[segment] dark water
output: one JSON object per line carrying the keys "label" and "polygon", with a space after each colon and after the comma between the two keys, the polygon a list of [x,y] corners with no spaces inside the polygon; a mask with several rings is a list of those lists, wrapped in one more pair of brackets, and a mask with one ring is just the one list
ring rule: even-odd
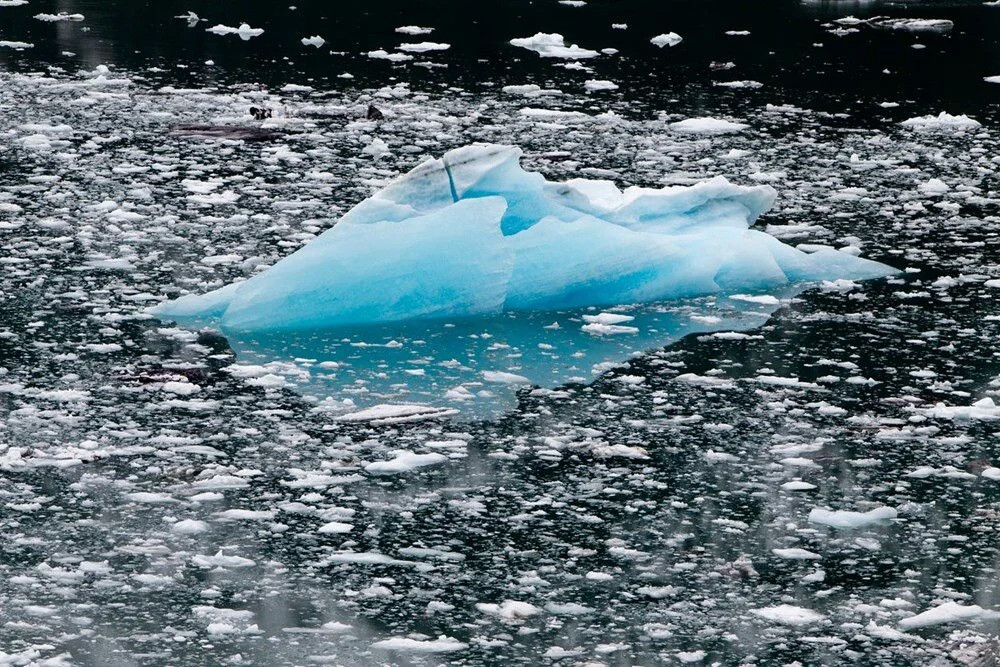
{"label": "dark water", "polygon": [[[985,665],[996,659],[1000,435],[995,407],[955,413],[983,398],[1000,399],[1000,308],[988,279],[1000,277],[999,86],[981,78],[1000,74],[1000,8],[977,3],[593,2],[576,8],[554,2],[323,4],[33,2],[0,9],[0,39],[35,43],[25,50],[0,52],[0,664],[169,665],[264,664],[730,664]],[[253,359],[264,348],[151,320],[141,309],[160,299],[229,283],[307,243],[373,188],[422,160],[475,140],[520,144],[528,166],[554,179],[599,175],[626,184],[683,183],[718,175],[776,186],[780,204],[758,224],[787,242],[853,246],[904,271],[899,277],[855,286],[819,288],[786,299],[764,324],[729,335],[701,331],[582,381],[518,391],[514,406],[489,420],[435,419],[390,424],[345,422],[323,404],[307,345]],[[506,41],[554,31],[587,48],[620,50],[584,63],[592,72],[568,70]],[[268,141],[205,140],[170,131],[181,122],[259,128],[246,113],[252,104],[274,109]],[[837,37],[825,23],[847,15],[952,19],[948,34],[866,28]],[[709,137],[675,135],[663,120],[706,114],[749,123],[744,133]],[[914,132],[898,121],[940,112],[971,115],[983,125],[977,130]],[[366,57],[367,51],[425,39],[452,45],[399,66]],[[846,530],[809,520],[815,508],[861,512],[886,508],[896,516]],[[240,196],[233,204],[210,206],[191,201],[182,181],[211,179]],[[375,474],[398,450],[439,455],[430,466],[402,475]],[[911,628],[905,619],[950,602],[963,605],[966,619]],[[522,116],[522,107],[580,110],[587,118],[546,123]],[[525,98],[500,91],[503,85],[528,83],[564,91],[557,97]],[[248,41],[203,31],[243,21],[266,32]],[[797,625],[766,611],[782,604],[820,614]],[[46,24],[31,17],[40,12],[82,12],[84,22]],[[584,94],[586,79],[610,79],[621,87],[612,93]],[[656,49],[648,38],[672,30],[685,38],[677,47]],[[361,151],[377,136],[392,152],[378,161]],[[430,36],[398,35],[399,25],[431,25]],[[504,616],[491,606],[511,600],[532,606]],[[387,112],[382,124],[362,119],[371,101]],[[726,89],[713,82],[758,80],[760,89]],[[208,20],[192,28],[174,17],[190,9]],[[394,651],[376,643],[392,638],[419,642]],[[320,50],[298,42],[317,33],[328,41]],[[279,90],[288,83],[313,86],[313,92]],[[531,343],[514,328],[506,343]]]}

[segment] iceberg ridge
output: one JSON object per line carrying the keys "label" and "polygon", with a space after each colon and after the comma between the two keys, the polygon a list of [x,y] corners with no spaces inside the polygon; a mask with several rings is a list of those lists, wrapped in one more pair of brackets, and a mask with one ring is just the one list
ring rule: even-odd
{"label": "iceberg ridge", "polygon": [[743,187],[718,177],[690,186],[620,189],[610,181],[578,179],[555,183],[520,167],[521,150],[511,146],[471,145],[422,163],[349,211],[335,226],[261,274],[203,295],[189,295],[151,308],[152,314],[184,324],[217,326],[224,331],[271,331],[315,329],[427,319],[492,316],[505,311],[558,309],[647,302],[726,292],[767,290],[802,281],[876,278],[896,272],[890,267],[828,248],[807,254],[749,226],[774,203],[776,192],[769,186]]}

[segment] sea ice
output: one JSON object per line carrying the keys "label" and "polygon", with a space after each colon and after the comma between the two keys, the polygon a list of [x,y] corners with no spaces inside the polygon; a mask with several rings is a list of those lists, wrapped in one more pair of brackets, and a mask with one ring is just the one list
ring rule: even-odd
{"label": "sea ice", "polygon": [[154,315],[188,324],[213,324],[228,332],[308,330],[406,321],[492,316],[509,311],[537,311],[656,301],[721,292],[763,291],[801,281],[875,278],[895,273],[889,266],[827,248],[808,253],[793,248],[764,233],[746,228],[772,205],[776,194],[770,186],[739,187],[720,177],[688,187],[645,188],[632,186],[621,192],[613,182],[578,179],[556,184],[519,167],[520,149],[505,146],[475,145],[447,152],[442,159],[428,160],[352,209],[336,225],[309,244],[256,276],[203,295],[190,295],[152,308]]}
{"label": "sea ice", "polygon": [[661,34],[654,37],[650,40],[651,43],[660,48],[667,46],[673,47],[682,41],[682,37],[673,31],[669,33]]}
{"label": "sea ice", "polygon": [[898,511],[889,507],[880,507],[866,512],[844,511],[836,511],[819,508],[814,508],[810,513],[808,518],[809,522],[828,526],[839,529],[851,529],[865,527],[896,518]]}
{"label": "sea ice", "polygon": [[977,121],[965,115],[952,115],[945,112],[940,112],[937,116],[931,115],[911,118],[906,120],[901,123],[904,127],[920,131],[943,130],[974,130],[980,128],[981,124]]}
{"label": "sea ice", "polygon": [[547,57],[567,59],[579,59],[592,58],[598,56],[600,52],[580,47],[575,44],[567,46],[562,35],[557,33],[546,34],[540,32],[531,37],[523,38],[516,38],[509,41],[511,45],[535,51],[542,57]]}

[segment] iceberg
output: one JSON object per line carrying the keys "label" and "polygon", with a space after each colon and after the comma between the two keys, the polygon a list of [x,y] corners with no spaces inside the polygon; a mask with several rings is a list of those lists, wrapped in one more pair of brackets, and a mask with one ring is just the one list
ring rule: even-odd
{"label": "iceberg", "polygon": [[807,254],[749,226],[774,203],[776,192],[769,186],[740,187],[720,176],[691,186],[619,188],[610,181],[575,179],[556,183],[520,167],[521,152],[517,147],[479,144],[450,151],[441,158],[424,162],[348,212],[330,230],[260,274],[203,295],[190,295],[153,307],[152,314],[185,325],[217,327],[227,334],[345,328],[418,320],[493,317],[506,312],[539,311],[647,303],[719,293],[761,292],[803,282],[884,277],[895,272],[891,267],[826,247]]}

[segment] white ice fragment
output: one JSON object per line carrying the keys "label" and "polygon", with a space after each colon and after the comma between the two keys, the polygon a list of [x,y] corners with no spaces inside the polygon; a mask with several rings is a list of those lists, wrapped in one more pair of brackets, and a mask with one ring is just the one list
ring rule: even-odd
{"label": "white ice fragment", "polygon": [[402,53],[390,53],[382,49],[379,49],[367,52],[367,57],[374,59],[379,59],[388,60],[394,62],[403,62],[413,60],[413,56]]}
{"label": "white ice fragment", "polygon": [[323,46],[327,42],[324,38],[318,35],[302,38],[301,43],[306,46],[313,46],[317,48],[317,49]]}
{"label": "white ice fragment", "polygon": [[620,87],[612,81],[604,80],[588,80],[584,82],[584,87],[587,92],[593,92],[617,90]]}
{"label": "white ice fragment", "polygon": [[457,414],[456,410],[423,405],[392,405],[386,404],[376,406],[338,417],[338,421],[353,422],[369,422],[373,424],[398,423],[438,418]]}
{"label": "white ice fragment", "polygon": [[476,603],[475,608],[484,614],[496,616],[508,621],[518,621],[542,613],[539,608],[529,603],[520,601],[510,600],[506,600],[500,604],[488,603]]}
{"label": "white ice fragment", "polygon": [[379,475],[398,474],[412,471],[421,468],[441,464],[448,460],[447,456],[437,453],[417,454],[403,450],[396,450],[392,460],[370,463],[364,467],[367,473]]}
{"label": "white ice fragment", "polygon": [[953,622],[977,619],[990,613],[978,605],[965,606],[958,603],[949,601],[918,614],[899,621],[899,626],[906,630]]}
{"label": "white ice fragment", "polygon": [[469,646],[453,638],[442,635],[433,640],[423,640],[401,637],[392,638],[373,643],[371,648],[383,651],[391,651],[403,653],[427,653],[431,654],[455,652],[465,650]]}
{"label": "white ice fragment", "polygon": [[836,511],[819,508],[814,508],[810,513],[808,518],[809,522],[828,526],[839,529],[852,529],[865,527],[896,518],[898,511],[889,507],[879,507],[866,512],[859,512],[842,510]]}
{"label": "white ice fragment", "polygon": [[660,48],[667,46],[672,47],[678,44],[682,41],[682,37],[675,32],[671,32],[658,35],[650,39],[650,42],[654,45]]}
{"label": "white ice fragment", "polygon": [[482,371],[482,378],[487,382],[512,385],[532,385],[531,380],[523,376],[507,372],[499,371]]}
{"label": "white ice fragment", "polygon": [[544,33],[540,32],[531,37],[510,39],[511,45],[534,51],[542,57],[546,57],[566,59],[586,59],[598,56],[600,52],[580,47],[575,44],[567,46],[562,35],[557,33]]}
{"label": "white ice fragment", "polygon": [[1000,419],[1000,408],[991,397],[986,397],[975,402],[970,406],[948,406],[943,403],[939,403],[932,408],[920,411],[926,416],[957,421],[970,421],[974,420],[987,421],[994,421]]}
{"label": "white ice fragment", "polygon": [[45,22],[62,22],[66,21],[71,22],[80,22],[84,20],[85,16],[78,13],[71,14],[64,12],[60,12],[57,14],[53,14],[41,13],[34,16],[35,19]]}
{"label": "white ice fragment", "polygon": [[780,558],[792,560],[813,560],[822,559],[819,554],[800,548],[784,548],[786,549],[776,548],[771,551]]}
{"label": "white ice fragment", "polygon": [[993,83],[1000,84],[1000,75],[996,75],[998,76],[992,76],[984,77],[984,81],[985,81],[989,83]]}
{"label": "white ice fragment", "polygon": [[247,41],[251,38],[263,34],[264,29],[250,27],[248,23],[243,23],[237,28],[219,24],[205,30],[218,35],[227,35],[234,34],[239,36],[242,40]]}
{"label": "white ice fragment", "polygon": [[738,132],[747,129],[750,125],[711,117],[701,117],[699,118],[691,118],[675,122],[669,124],[669,128],[675,132],[687,134],[708,134],[712,135]]}
{"label": "white ice fragment", "polygon": [[451,45],[446,43],[439,43],[424,41],[426,42],[414,43],[403,43],[396,47],[399,50],[407,52],[415,52],[442,51],[450,49]]}
{"label": "white ice fragment", "polygon": [[410,26],[403,26],[395,28],[395,32],[404,34],[413,35],[429,34],[433,32],[434,28],[409,25]]}
{"label": "white ice fragment", "polygon": [[952,115],[945,112],[941,112],[936,116],[930,115],[910,118],[899,124],[905,127],[920,131],[947,130],[957,130],[961,131],[978,129],[982,125],[977,121],[965,115]]}
{"label": "white ice fragment", "polygon": [[783,625],[794,626],[800,626],[813,624],[823,620],[825,616],[815,611],[806,608],[785,604],[776,606],[754,609],[749,612],[763,619]]}

